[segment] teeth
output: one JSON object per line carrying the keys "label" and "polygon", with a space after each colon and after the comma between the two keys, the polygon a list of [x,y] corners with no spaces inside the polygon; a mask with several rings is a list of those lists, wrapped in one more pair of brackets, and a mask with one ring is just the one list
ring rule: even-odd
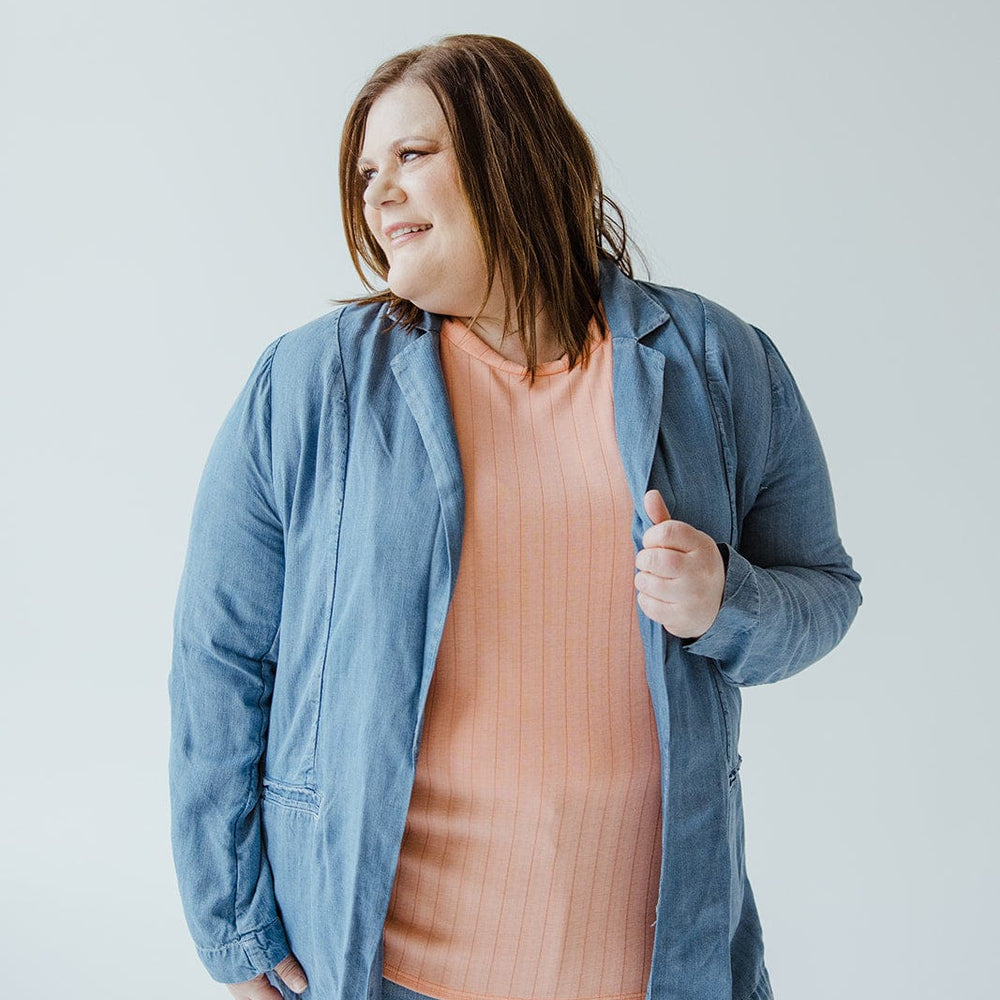
{"label": "teeth", "polygon": [[431,228],[429,225],[423,225],[396,230],[390,238],[395,239],[406,234],[413,232],[422,231]]}

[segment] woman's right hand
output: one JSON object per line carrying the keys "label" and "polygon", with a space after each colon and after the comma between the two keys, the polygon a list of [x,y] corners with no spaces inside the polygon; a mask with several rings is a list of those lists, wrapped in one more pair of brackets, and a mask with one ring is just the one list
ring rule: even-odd
{"label": "woman's right hand", "polygon": [[[283,1000],[280,993],[270,984],[265,975],[262,974],[251,980],[234,984],[227,984],[227,988],[236,1000]],[[304,971],[294,956],[290,954],[275,966],[274,971],[296,994],[304,992],[308,984]]]}

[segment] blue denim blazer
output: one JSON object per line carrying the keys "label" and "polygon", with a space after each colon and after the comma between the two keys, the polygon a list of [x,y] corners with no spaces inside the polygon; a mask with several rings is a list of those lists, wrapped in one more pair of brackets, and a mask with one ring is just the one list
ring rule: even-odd
{"label": "blue denim blazer", "polygon": [[[235,983],[267,971],[293,950],[309,978],[307,995],[326,1000],[380,1000],[384,925],[420,746],[424,707],[462,551],[464,498],[459,449],[440,361],[440,315],[426,314],[415,332],[379,329],[384,307],[353,303],[278,337],[265,348],[213,441],[196,498],[174,617],[169,768],[172,848],[185,915],[201,959],[213,979]],[[601,296],[612,334],[615,431],[634,504],[632,530],[636,552],[650,523],[642,503],[646,489],[659,488],[672,515],[712,535],[728,561],[722,606],[710,629],[695,641],[679,640],[637,608],[662,765],[662,864],[648,1000],[767,1000],[772,997],[759,920],[745,862],[739,743],[742,686],[777,682],[817,661],[841,640],[861,604],[860,579],[838,536],[832,487],[817,431],[790,371],[766,334],[694,292],[628,279],[610,261],[601,260]],[[269,973],[285,997],[295,995]]]}

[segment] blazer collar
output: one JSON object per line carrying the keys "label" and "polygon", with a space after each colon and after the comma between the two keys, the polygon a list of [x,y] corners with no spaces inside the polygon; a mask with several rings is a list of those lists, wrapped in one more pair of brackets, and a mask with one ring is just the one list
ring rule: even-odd
{"label": "blazer collar", "polygon": [[671,317],[667,309],[637,280],[628,277],[609,259],[603,257],[600,261],[601,282],[600,287],[601,299],[613,337],[630,337],[639,340],[667,323]]}
{"label": "blazer collar", "polygon": [[[612,260],[602,257],[599,262],[600,272],[600,297],[613,336],[630,337],[639,340],[670,320],[670,312],[638,281],[627,277]],[[423,311],[416,328],[426,333],[439,334],[443,317],[439,314]]]}

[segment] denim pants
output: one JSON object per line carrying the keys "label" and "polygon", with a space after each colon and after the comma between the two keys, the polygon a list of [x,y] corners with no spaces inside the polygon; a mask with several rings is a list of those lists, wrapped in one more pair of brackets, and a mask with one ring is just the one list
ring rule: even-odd
{"label": "denim pants", "polygon": [[[418,993],[383,977],[382,984],[382,994],[383,1000],[435,1000],[423,994]],[[272,969],[265,974],[269,982],[281,995],[286,1000],[295,1000],[299,995],[292,992]]]}
{"label": "denim pants", "polygon": [[395,983],[383,977],[382,988],[382,994],[383,1000],[434,1000],[424,995]]}

